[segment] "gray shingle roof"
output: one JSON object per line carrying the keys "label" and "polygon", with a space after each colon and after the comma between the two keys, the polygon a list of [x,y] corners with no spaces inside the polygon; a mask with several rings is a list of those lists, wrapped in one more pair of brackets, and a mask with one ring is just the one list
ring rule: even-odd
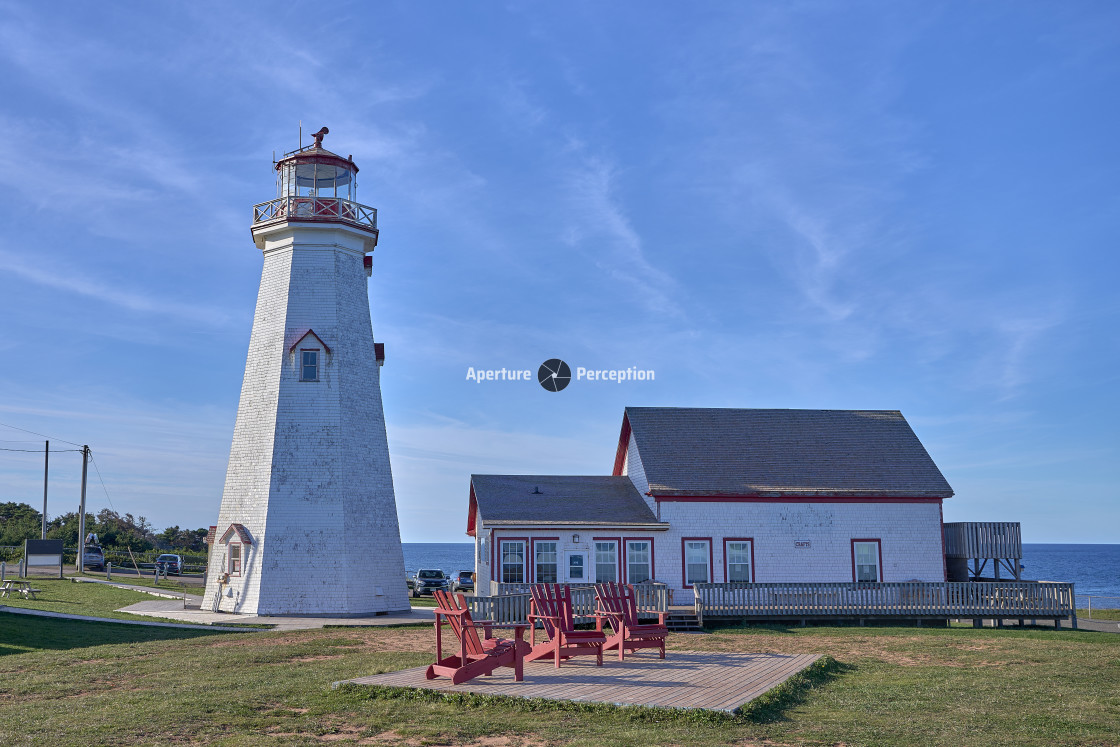
{"label": "gray shingle roof", "polygon": [[491,526],[533,524],[584,525],[651,525],[660,524],[628,477],[612,476],[476,475],[471,476],[472,489],[484,524]]}
{"label": "gray shingle roof", "polygon": [[891,411],[626,407],[625,411],[652,492],[657,495],[817,496],[950,497],[953,491],[900,412]]}

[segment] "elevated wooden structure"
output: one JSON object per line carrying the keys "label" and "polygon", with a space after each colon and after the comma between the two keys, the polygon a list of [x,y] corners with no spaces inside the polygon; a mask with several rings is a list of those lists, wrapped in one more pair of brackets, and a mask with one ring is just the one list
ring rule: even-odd
{"label": "elevated wooden structure", "polygon": [[1021,580],[1021,566],[1022,550],[1020,522],[956,522],[943,524],[947,576],[950,581],[984,580],[984,573],[990,560],[994,580],[1000,580],[1005,570],[1009,579]]}

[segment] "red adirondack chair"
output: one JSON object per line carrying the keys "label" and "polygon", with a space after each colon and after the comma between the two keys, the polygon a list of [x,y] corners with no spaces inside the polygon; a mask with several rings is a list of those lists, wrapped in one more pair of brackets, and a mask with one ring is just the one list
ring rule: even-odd
{"label": "red adirondack chair", "polygon": [[[533,584],[531,588],[532,596],[531,611],[528,617],[530,625],[530,653],[524,658],[528,661],[552,657],[558,669],[561,659],[579,655],[596,654],[598,667],[603,663],[603,646],[606,642],[606,637],[601,630],[575,630],[572,610],[570,589],[567,585],[551,584]],[[538,645],[535,641],[536,621],[542,623],[549,640]]]}
{"label": "red adirondack chair", "polygon": [[668,632],[665,622],[665,612],[658,612],[658,623],[640,623],[636,600],[636,593],[633,586],[611,582],[596,585],[598,627],[602,627],[602,620],[607,620],[612,632],[607,635],[607,640],[603,648],[607,650],[617,647],[620,661],[624,659],[624,652],[647,648],[658,648],[661,660],[665,658],[665,645]]}
{"label": "red adirondack chair", "polygon": [[[530,647],[523,639],[525,624],[497,624],[490,621],[474,621],[462,595],[436,590],[434,594],[438,605],[435,611],[435,624],[437,636],[437,661],[426,669],[426,679],[433,679],[438,676],[451,677],[453,684],[460,684],[480,675],[489,675],[498,667],[506,666],[514,668],[516,682],[523,680],[523,661]],[[460,642],[458,654],[443,657],[441,630],[444,617]],[[491,638],[491,628],[515,628],[515,640]],[[478,627],[483,627],[485,637],[479,638]]]}

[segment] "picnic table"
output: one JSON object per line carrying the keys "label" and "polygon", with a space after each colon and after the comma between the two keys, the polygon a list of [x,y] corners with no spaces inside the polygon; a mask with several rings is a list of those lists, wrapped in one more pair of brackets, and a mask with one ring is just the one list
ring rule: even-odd
{"label": "picnic table", "polygon": [[32,588],[30,581],[17,579],[6,579],[0,587],[0,597],[6,597],[10,598],[12,592],[17,592],[25,598],[37,599],[37,593],[41,590]]}

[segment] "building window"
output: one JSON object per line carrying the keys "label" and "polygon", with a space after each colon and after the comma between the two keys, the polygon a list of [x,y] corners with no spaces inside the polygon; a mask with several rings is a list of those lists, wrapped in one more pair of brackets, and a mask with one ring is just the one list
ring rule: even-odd
{"label": "building window", "polygon": [[749,583],[753,582],[752,563],[752,540],[725,540],[725,553],[727,566],[726,571],[726,581],[731,582]]}
{"label": "building window", "polygon": [[239,576],[241,572],[241,566],[242,562],[241,553],[241,544],[235,543],[231,543],[228,547],[228,571],[231,576]]}
{"label": "building window", "polygon": [[504,541],[500,542],[501,565],[501,583],[525,583],[524,565],[525,545],[524,541],[517,541]]}
{"label": "building window", "polygon": [[881,544],[879,539],[863,539],[859,540],[852,540],[853,574],[854,581],[876,583],[881,581]]}
{"label": "building window", "polygon": [[319,355],[319,350],[301,350],[300,381],[318,381]]}
{"label": "building window", "polygon": [[628,583],[644,583],[652,578],[651,542],[646,540],[628,540],[626,549],[627,577]]}
{"label": "building window", "polygon": [[613,541],[595,541],[595,583],[604,583],[617,581],[617,543]]}
{"label": "building window", "polygon": [[686,538],[682,540],[685,570],[684,586],[690,587],[698,583],[709,583],[711,578],[710,568],[711,562],[711,543],[709,539],[692,539]]}
{"label": "building window", "polygon": [[534,542],[535,552],[535,582],[540,583],[554,583],[558,582],[557,542],[553,541]]}
{"label": "building window", "polygon": [[585,556],[581,553],[574,553],[569,555],[568,560],[569,566],[568,579],[571,581],[583,581],[585,578],[584,568],[585,562]]}

